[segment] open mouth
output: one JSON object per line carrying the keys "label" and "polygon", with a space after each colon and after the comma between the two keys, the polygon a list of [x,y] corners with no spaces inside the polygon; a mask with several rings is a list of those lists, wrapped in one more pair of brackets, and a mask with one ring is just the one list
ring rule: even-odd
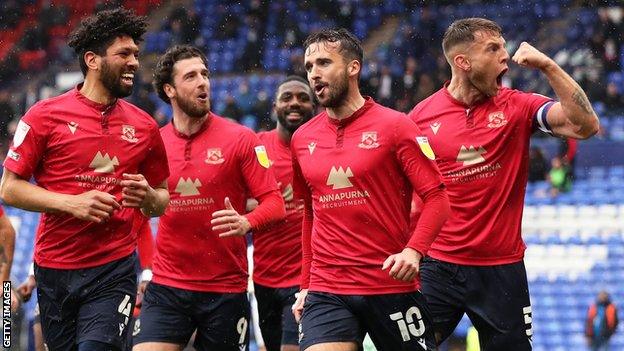
{"label": "open mouth", "polygon": [[204,92],[202,93],[200,93],[197,97],[198,100],[200,100],[200,102],[206,102],[208,98],[208,93]]}
{"label": "open mouth", "polygon": [[134,73],[125,73],[121,75],[121,82],[127,85],[133,85]]}
{"label": "open mouth", "polygon": [[506,68],[501,71],[501,73],[497,76],[496,81],[498,86],[502,86],[502,82],[503,76],[507,73],[508,69],[509,68]]}
{"label": "open mouth", "polygon": [[314,86],[314,90],[316,95],[319,96],[323,94],[327,86],[327,83],[315,83]]}

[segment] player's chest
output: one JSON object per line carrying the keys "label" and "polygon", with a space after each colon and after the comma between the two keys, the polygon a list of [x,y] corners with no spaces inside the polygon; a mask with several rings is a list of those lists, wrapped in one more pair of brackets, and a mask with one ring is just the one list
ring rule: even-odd
{"label": "player's chest", "polygon": [[111,118],[95,116],[89,118],[67,117],[54,119],[45,156],[52,161],[57,161],[66,169],[85,171],[91,170],[96,173],[113,173],[120,169],[132,169],[146,154],[152,144],[151,135],[147,126],[138,125],[125,118],[115,116]]}
{"label": "player's chest", "polygon": [[394,165],[393,142],[393,135],[389,132],[370,128],[365,130],[343,131],[339,129],[334,133],[321,137],[310,136],[297,147],[297,155],[304,177],[311,183],[324,183],[332,179],[369,176]]}
{"label": "player's chest", "polygon": [[208,189],[214,187],[233,183],[241,176],[239,165],[239,156],[237,150],[226,143],[212,142],[208,141],[198,142],[191,140],[177,140],[173,142],[165,140],[165,146],[170,167],[169,187],[175,192],[179,190],[182,195],[189,193],[183,189],[186,185],[191,186],[193,193]]}
{"label": "player's chest", "polygon": [[456,111],[452,114],[440,115],[419,121],[418,125],[421,130],[428,138],[436,157],[436,162],[442,171],[453,170],[485,163],[489,160],[503,160],[507,157],[507,153],[523,145],[527,127],[523,125],[521,119],[517,118],[510,113],[499,109],[472,111],[468,110]]}

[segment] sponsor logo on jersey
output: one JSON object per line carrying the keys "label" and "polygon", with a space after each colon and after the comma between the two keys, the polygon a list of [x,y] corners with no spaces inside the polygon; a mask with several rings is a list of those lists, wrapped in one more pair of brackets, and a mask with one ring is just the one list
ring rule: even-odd
{"label": "sponsor logo on jersey", "polygon": [[94,172],[99,173],[114,173],[116,165],[117,167],[119,164],[118,158],[115,156],[112,157],[107,153],[102,154],[102,152],[98,151],[91,162],[89,166],[90,168],[94,169]]}
{"label": "sponsor logo on jersey", "polygon": [[427,137],[416,137],[416,140],[421,150],[426,157],[431,160],[435,160],[435,155],[430,145]]}
{"label": "sponsor logo on jersey", "polygon": [[174,191],[180,194],[180,196],[190,196],[199,195],[200,193],[198,189],[202,185],[199,179],[195,178],[196,179],[192,181],[190,177],[185,179],[184,177],[180,177],[178,182]]}
{"label": "sponsor logo on jersey", "polygon": [[17,125],[13,140],[13,147],[17,148],[18,147],[22,144],[27,134],[31,128],[27,123],[22,120],[20,120]]}
{"label": "sponsor logo on jersey", "polygon": [[256,154],[257,159],[261,166],[265,168],[269,168],[271,164],[266,149],[263,145],[259,145],[254,148],[254,150]]}
{"label": "sponsor logo on jersey", "polygon": [[458,154],[456,161],[466,166],[472,165],[484,162],[486,159],[482,156],[487,152],[481,145],[477,148],[472,145],[468,147],[462,145]]}
{"label": "sponsor logo on jersey", "polygon": [[69,129],[72,134],[75,134],[76,131],[78,126],[78,123],[71,121],[72,122],[68,122],[67,125]]}
{"label": "sponsor logo on jersey", "polygon": [[331,169],[326,182],[327,185],[332,187],[333,190],[348,188],[353,186],[349,179],[349,178],[354,176],[350,168],[351,167],[347,167],[345,171],[341,165],[337,170],[334,165]]}
{"label": "sponsor logo on jersey", "polygon": [[437,135],[439,128],[440,130],[441,124],[438,120],[430,125],[430,127],[435,135]]}

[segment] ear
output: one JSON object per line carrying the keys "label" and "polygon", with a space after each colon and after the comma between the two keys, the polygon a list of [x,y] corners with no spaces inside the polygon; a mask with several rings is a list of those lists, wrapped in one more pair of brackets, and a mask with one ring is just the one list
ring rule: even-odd
{"label": "ear", "polygon": [[357,60],[352,60],[348,65],[347,71],[349,76],[357,76],[359,73],[361,69],[361,63]]}
{"label": "ear", "polygon": [[88,51],[84,54],[83,58],[85,62],[88,69],[96,71],[99,70],[100,63],[101,61],[101,57],[92,51]]}
{"label": "ear", "polygon": [[471,68],[471,63],[469,59],[466,55],[462,54],[458,54],[453,57],[453,62],[456,67],[464,71],[469,71]]}
{"label": "ear", "polygon": [[175,97],[175,89],[171,84],[167,83],[166,82],[163,86],[163,89],[168,98],[171,99],[174,97]]}

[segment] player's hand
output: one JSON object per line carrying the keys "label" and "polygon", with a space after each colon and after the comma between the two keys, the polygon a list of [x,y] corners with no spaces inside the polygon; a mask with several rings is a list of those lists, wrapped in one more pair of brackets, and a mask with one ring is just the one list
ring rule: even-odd
{"label": "player's hand", "polygon": [[122,187],[122,205],[125,207],[131,207],[140,208],[145,207],[145,203],[154,203],[156,196],[155,191],[148,183],[144,176],[140,174],[129,174],[123,173],[123,179],[120,184]]}
{"label": "player's hand", "polygon": [[522,66],[532,68],[540,69],[544,69],[554,63],[554,61],[546,55],[528,43],[523,41],[516,52],[512,58],[513,61]]}
{"label": "player's hand", "polygon": [[252,227],[246,217],[239,214],[233,207],[228,197],[226,197],[224,201],[225,209],[213,212],[211,222],[213,232],[223,232],[218,235],[221,237],[244,236]]}
{"label": "player's hand", "polygon": [[389,275],[397,280],[408,282],[413,281],[419,273],[419,266],[422,255],[417,251],[411,248],[405,248],[401,253],[390,255],[384,262],[382,266],[382,271],[390,268]]}
{"label": "player's hand", "polygon": [[68,197],[66,212],[79,219],[97,223],[101,223],[110,218],[114,210],[120,209],[121,205],[117,201],[113,195],[96,190],[92,190],[84,193]]}
{"label": "player's hand", "polygon": [[294,304],[292,305],[291,309],[297,323],[300,323],[300,320],[302,315],[305,302],[308,293],[308,289],[299,290],[301,291],[294,296],[296,296],[296,300]]}
{"label": "player's hand", "polygon": [[29,301],[32,295],[33,290],[36,288],[37,284],[33,275],[29,275],[27,279],[20,285],[17,288],[17,293],[21,296],[22,300],[26,302]]}

